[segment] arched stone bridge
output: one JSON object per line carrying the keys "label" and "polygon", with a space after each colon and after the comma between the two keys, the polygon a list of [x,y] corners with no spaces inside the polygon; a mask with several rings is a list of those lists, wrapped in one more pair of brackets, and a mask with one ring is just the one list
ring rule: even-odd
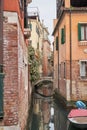
{"label": "arched stone bridge", "polygon": [[53,78],[51,77],[41,77],[43,78],[39,78],[41,79],[37,81],[34,85],[35,86],[40,86],[42,84],[46,84],[53,83]]}
{"label": "arched stone bridge", "polygon": [[[41,79],[34,84],[34,92],[40,96],[46,98],[54,96],[53,95],[53,90],[52,92],[53,88],[53,78],[51,77],[42,77]],[[43,91],[41,94],[41,88],[45,88],[49,90],[49,94],[47,95],[45,95],[45,92],[43,95]],[[51,93],[50,91],[51,89]],[[39,92],[39,90],[40,90],[40,91]]]}

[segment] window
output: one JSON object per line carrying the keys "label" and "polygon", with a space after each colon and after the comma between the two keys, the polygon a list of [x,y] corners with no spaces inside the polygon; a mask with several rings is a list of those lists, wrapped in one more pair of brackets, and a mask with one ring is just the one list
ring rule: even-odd
{"label": "window", "polygon": [[66,70],[65,61],[64,64],[64,78],[66,78]]}
{"label": "window", "polygon": [[81,78],[87,78],[87,61],[80,61],[80,74]]}
{"label": "window", "polygon": [[87,41],[87,24],[80,24],[79,22],[78,27],[78,40],[81,41]]}
{"label": "window", "polygon": [[64,44],[65,42],[65,28],[62,28],[61,31],[61,44]]}
{"label": "window", "polygon": [[36,25],[36,31],[38,35],[39,36],[40,36],[39,29]]}
{"label": "window", "polygon": [[59,78],[61,78],[61,64],[59,64]]}
{"label": "window", "polygon": [[58,50],[58,35],[56,38],[56,50]]}
{"label": "window", "polygon": [[32,24],[30,22],[28,25],[30,30],[32,30]]}

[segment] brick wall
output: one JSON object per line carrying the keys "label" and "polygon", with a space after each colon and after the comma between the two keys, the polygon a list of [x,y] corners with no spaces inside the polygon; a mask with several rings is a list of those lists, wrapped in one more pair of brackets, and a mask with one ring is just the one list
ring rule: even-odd
{"label": "brick wall", "polygon": [[19,101],[19,119],[21,126],[22,129],[24,130],[25,124],[26,126],[26,121],[28,114],[28,95],[29,93],[28,90],[29,92],[28,87],[28,61],[27,57],[28,59],[27,50],[28,52],[27,48],[26,43],[25,45],[24,39],[21,28],[20,29],[20,25],[18,25],[18,31],[19,29],[18,34],[18,85]]}
{"label": "brick wall", "polygon": [[4,71],[5,75],[4,82],[4,124],[7,125],[11,125],[15,124],[15,126],[18,122],[18,99],[17,101],[18,97],[18,65],[17,67],[18,63],[18,59],[17,58],[18,52],[17,47],[18,49],[17,40],[17,26],[16,24],[14,25],[6,23],[4,23],[4,57],[3,55],[4,59]]}
{"label": "brick wall", "polygon": [[2,121],[2,125],[4,126],[8,126],[8,129],[7,127],[3,127],[5,130],[5,128],[10,130],[11,125],[12,126],[14,127],[13,130],[24,130],[24,128],[25,128],[28,115],[28,103],[29,99],[28,94],[29,96],[28,79],[28,72],[27,47],[25,43],[23,33],[18,20],[17,19],[17,15],[14,15],[14,23],[13,20],[11,18],[12,14],[11,13],[7,13],[5,17],[4,28],[3,32],[4,40],[4,46],[3,50],[4,60],[3,58],[4,64],[4,71],[5,75],[4,82],[4,118]]}
{"label": "brick wall", "polygon": [[66,84],[64,74],[64,62],[61,62],[61,65],[59,75],[59,90],[62,95],[62,96],[66,97]]}
{"label": "brick wall", "polygon": [[70,84],[70,62],[68,61],[66,61],[66,71],[65,69],[66,76],[66,80],[65,82],[64,75],[64,70],[63,63],[61,63],[61,77],[59,81],[59,85],[60,87],[59,89],[61,94],[68,100],[72,99],[73,100],[87,100],[87,81],[85,79],[81,79],[80,76],[80,67],[79,62],[78,60],[74,61],[76,60],[72,61],[72,88],[69,87],[71,87]]}

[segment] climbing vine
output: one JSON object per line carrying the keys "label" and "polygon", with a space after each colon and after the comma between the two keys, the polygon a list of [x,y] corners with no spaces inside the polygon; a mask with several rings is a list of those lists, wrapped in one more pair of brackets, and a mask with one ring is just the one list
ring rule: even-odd
{"label": "climbing vine", "polygon": [[39,71],[39,59],[35,56],[35,52],[34,48],[30,45],[29,44],[28,51],[28,62],[30,65],[30,78],[32,83],[33,81],[33,83],[37,81],[38,80],[40,76]]}

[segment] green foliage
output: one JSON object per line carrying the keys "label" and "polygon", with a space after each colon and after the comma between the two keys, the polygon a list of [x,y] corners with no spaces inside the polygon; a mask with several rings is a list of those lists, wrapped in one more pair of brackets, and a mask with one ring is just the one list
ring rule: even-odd
{"label": "green foliage", "polygon": [[34,48],[30,45],[29,44],[28,51],[28,62],[30,65],[30,74],[31,82],[36,82],[39,78],[40,77],[39,70],[39,61],[37,57],[36,59],[35,52]]}

